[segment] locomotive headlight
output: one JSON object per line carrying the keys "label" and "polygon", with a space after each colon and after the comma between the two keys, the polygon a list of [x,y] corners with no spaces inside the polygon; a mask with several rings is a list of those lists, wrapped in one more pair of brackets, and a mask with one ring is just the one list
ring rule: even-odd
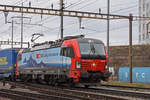
{"label": "locomotive headlight", "polygon": [[76,68],[79,69],[81,68],[81,62],[77,61],[76,62]]}
{"label": "locomotive headlight", "polygon": [[108,69],[108,66],[106,64],[105,69]]}
{"label": "locomotive headlight", "polygon": [[108,69],[107,63],[105,63],[105,69]]}

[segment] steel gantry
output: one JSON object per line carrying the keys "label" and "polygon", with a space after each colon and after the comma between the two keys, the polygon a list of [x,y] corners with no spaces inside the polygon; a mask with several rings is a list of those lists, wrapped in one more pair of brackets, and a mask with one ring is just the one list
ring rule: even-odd
{"label": "steel gantry", "polygon": [[128,19],[129,21],[129,58],[130,74],[130,83],[132,83],[132,25],[133,17],[131,13],[129,16],[118,15],[112,14],[107,15],[109,14],[96,13],[90,12],[75,11],[69,10],[63,10],[63,13],[62,10],[54,9],[41,8],[33,7],[26,7],[20,6],[4,5],[0,5],[0,11],[7,12],[25,13],[32,14],[50,15],[61,16],[75,17],[86,18],[96,19],[107,20],[123,19]]}
{"label": "steel gantry", "polygon": [[[36,14],[49,15],[61,16],[62,11],[61,10],[53,9],[40,8],[34,7],[24,7],[20,6],[4,5],[0,5],[0,11],[9,12],[24,13]],[[108,15],[106,14],[99,13],[87,12],[77,11],[63,10],[63,16],[76,17],[86,18],[99,19],[107,20],[108,19],[107,17]],[[116,19],[128,19],[129,17],[130,16],[125,16],[119,15],[110,14],[109,13],[109,20]]]}
{"label": "steel gantry", "polygon": [[[12,41],[0,41],[0,45],[12,45],[10,44],[16,45],[20,45],[21,43],[22,42],[13,42],[12,44]],[[28,48],[30,44],[29,43],[29,42],[23,42],[23,44],[29,45],[28,46]]]}

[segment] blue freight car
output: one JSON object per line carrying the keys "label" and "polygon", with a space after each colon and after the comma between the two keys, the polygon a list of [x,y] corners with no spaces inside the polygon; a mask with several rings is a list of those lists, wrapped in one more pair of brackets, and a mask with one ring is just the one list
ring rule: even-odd
{"label": "blue freight car", "polygon": [[16,64],[17,54],[19,50],[18,48],[13,48],[15,49],[6,49],[0,50],[0,78],[4,77],[8,77],[12,75],[13,75],[14,71],[15,73],[15,68]]}
{"label": "blue freight car", "polygon": [[[133,77],[133,82],[138,83],[150,83],[150,77],[149,79],[150,73],[150,67],[135,67],[133,68],[133,72],[132,79]],[[129,68],[127,67],[121,67],[120,69],[119,67],[118,76],[118,80],[121,81],[125,82],[129,82],[130,78]]]}

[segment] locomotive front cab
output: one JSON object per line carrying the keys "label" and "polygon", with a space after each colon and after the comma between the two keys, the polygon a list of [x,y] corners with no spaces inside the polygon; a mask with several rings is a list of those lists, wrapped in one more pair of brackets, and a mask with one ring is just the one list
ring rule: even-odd
{"label": "locomotive front cab", "polygon": [[79,69],[80,73],[79,82],[84,83],[99,83],[101,80],[106,81],[107,81],[111,74],[112,73],[109,73],[106,67],[106,66],[108,59],[105,47],[104,48],[104,43],[102,41],[94,39],[86,38],[82,38],[84,39],[76,39],[78,40],[80,55],[80,57],[76,63],[76,67],[80,66]]}
{"label": "locomotive front cab", "polygon": [[[103,42],[99,40],[95,39],[87,38],[77,38],[75,39],[65,40],[62,45],[62,46],[67,47],[64,49],[67,49],[72,48],[73,56],[71,56],[72,54],[69,56],[67,57],[71,58],[71,64],[69,72],[68,77],[73,80],[73,82],[77,83],[81,83],[87,85],[93,85],[95,82],[96,84],[99,83],[101,80],[106,81],[107,81],[111,74],[112,73],[109,73],[106,67],[106,65],[108,61],[107,53]],[[66,56],[65,53],[62,53],[63,56]]]}

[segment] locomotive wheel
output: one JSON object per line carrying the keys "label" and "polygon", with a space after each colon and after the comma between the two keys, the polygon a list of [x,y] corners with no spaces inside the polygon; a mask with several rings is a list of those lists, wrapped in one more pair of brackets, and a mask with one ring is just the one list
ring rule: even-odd
{"label": "locomotive wheel", "polygon": [[67,86],[71,87],[75,87],[75,83],[74,83],[72,78],[70,79],[69,80],[69,85]]}
{"label": "locomotive wheel", "polygon": [[50,82],[49,81],[45,81],[47,85],[50,85]]}
{"label": "locomotive wheel", "polygon": [[59,86],[59,83],[57,82],[55,82],[54,86]]}
{"label": "locomotive wheel", "polygon": [[84,85],[85,88],[89,88],[89,85]]}

